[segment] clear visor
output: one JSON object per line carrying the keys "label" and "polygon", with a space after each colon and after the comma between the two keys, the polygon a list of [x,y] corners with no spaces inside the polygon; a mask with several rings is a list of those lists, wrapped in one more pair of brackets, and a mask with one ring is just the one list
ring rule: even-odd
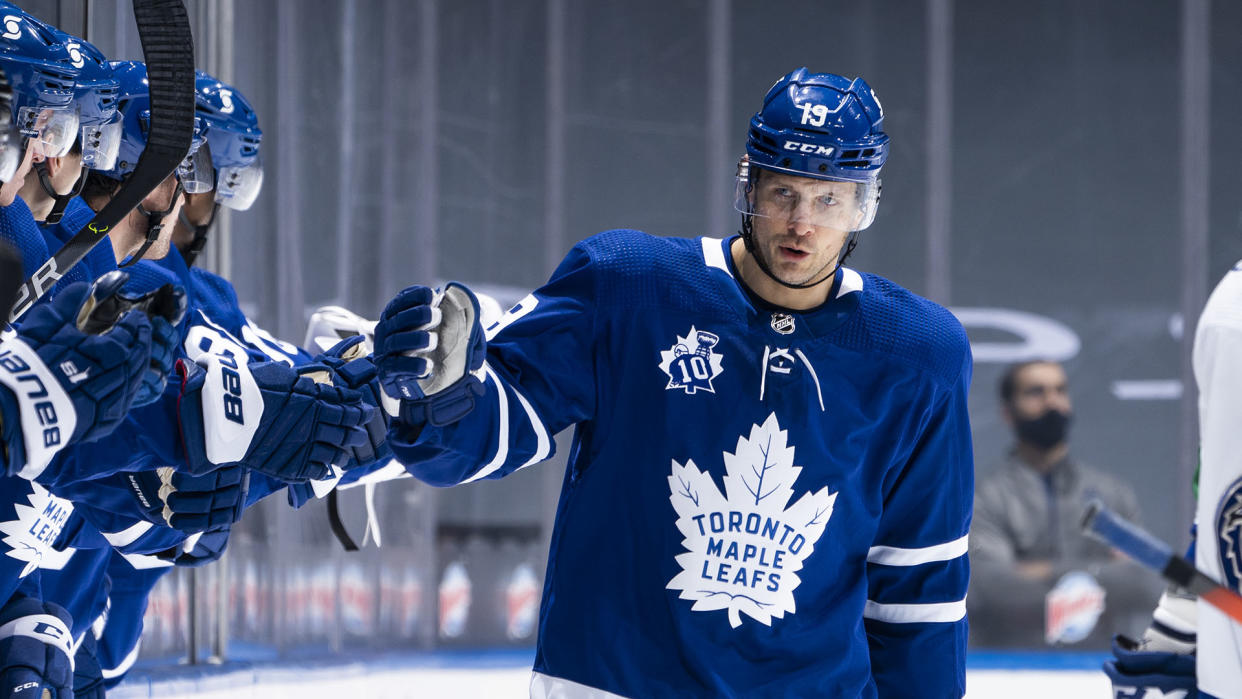
{"label": "clear visor", "polygon": [[60,109],[24,107],[18,111],[18,126],[23,135],[29,137],[38,150],[39,154],[45,157],[63,157],[68,154],[79,133],[79,117],[77,109]]}
{"label": "clear visor", "polygon": [[84,167],[101,171],[108,171],[114,169],[118,157],[122,134],[122,125],[120,121],[108,124],[86,126],[82,127],[81,134],[83,158],[82,163]]}
{"label": "clear visor", "polygon": [[261,164],[257,161],[244,167],[229,167],[221,168],[216,189],[216,202],[228,208],[239,211],[248,210],[253,203],[261,189],[263,178],[263,170]]}
{"label": "clear visor", "polygon": [[211,191],[214,185],[214,173],[209,151],[201,146],[193,149],[179,165],[176,170],[177,176],[185,192],[189,194],[197,194]]}
{"label": "clear visor", "polygon": [[856,231],[866,229],[874,220],[880,189],[879,179],[866,182],[823,180],[756,169],[754,179],[739,173],[735,195],[735,207],[739,212],[770,220],[779,224],[799,224],[840,231]]}
{"label": "clear visor", "polygon": [[0,132],[0,183],[8,182],[13,179],[22,158],[21,145],[22,139],[15,129],[6,129]]}

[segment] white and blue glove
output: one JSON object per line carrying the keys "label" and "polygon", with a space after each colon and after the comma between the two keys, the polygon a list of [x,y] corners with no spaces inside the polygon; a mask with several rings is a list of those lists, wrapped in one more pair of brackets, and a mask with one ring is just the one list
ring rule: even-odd
{"label": "white and blue glove", "polygon": [[115,287],[92,288],[83,283],[70,285],[49,303],[38,304],[28,312],[17,331],[0,342],[0,427],[4,440],[6,473],[34,480],[42,474],[55,454],[69,443],[94,440],[111,432],[125,418],[141,388],[150,363],[152,327],[144,312],[128,312],[117,319],[103,334],[82,331],[79,327],[103,293],[115,293]]}
{"label": "white and blue glove", "polygon": [[482,383],[476,374],[485,362],[486,342],[479,318],[479,304],[474,294],[464,285],[449,283],[440,294],[424,286],[411,286],[399,293],[385,308],[375,328],[375,357],[381,386],[388,395],[401,401],[399,418],[409,424],[442,426],[458,421],[473,409],[476,397],[483,393]]}
{"label": "white and blue glove", "polygon": [[1105,662],[1103,668],[1110,679],[1115,699],[1142,699],[1149,696],[1194,698],[1198,696],[1196,685],[1196,643],[1197,613],[1195,596],[1171,587],[1163,593],[1153,616],[1153,621],[1138,642],[1121,634],[1114,636],[1112,646],[1114,658]]}
{"label": "white and blue glove", "polygon": [[57,491],[60,496],[73,501],[77,509],[101,531],[119,530],[127,520],[142,520],[188,534],[201,532],[214,527],[228,526],[240,519],[245,506],[249,482],[249,470],[238,464],[230,464],[200,475],[193,475],[168,467],[130,472],[122,472],[91,480],[80,480],[58,485]]}
{"label": "white and blue glove", "polygon": [[352,449],[368,441],[365,426],[372,418],[374,409],[363,401],[359,392],[315,381],[311,375],[329,371],[324,365],[308,364],[295,369],[281,362],[246,362],[227,348],[201,358],[196,362],[178,361],[177,367],[183,383],[178,403],[185,471],[198,476],[223,466],[238,463],[285,482],[295,483],[326,477],[335,466],[342,466],[351,459]]}
{"label": "white and blue glove", "polygon": [[53,603],[45,603],[33,598],[20,597],[9,601],[0,611],[0,699],[73,699],[73,644],[70,630],[71,620],[67,611]]}

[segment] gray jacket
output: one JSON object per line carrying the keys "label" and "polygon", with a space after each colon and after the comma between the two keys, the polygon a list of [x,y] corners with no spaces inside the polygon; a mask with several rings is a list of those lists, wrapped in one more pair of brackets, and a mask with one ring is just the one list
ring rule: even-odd
{"label": "gray jacket", "polygon": [[980,482],[976,488],[973,523],[970,534],[970,556],[973,564],[989,562],[1007,563],[1037,560],[1051,560],[1071,568],[1089,568],[1091,564],[1107,562],[1115,558],[1108,547],[1082,535],[1080,526],[1086,505],[1092,498],[1098,498],[1120,515],[1132,521],[1138,520],[1137,499],[1132,489],[1119,479],[1067,458],[1058,463],[1046,477],[1026,465],[1012,452],[1001,467]]}

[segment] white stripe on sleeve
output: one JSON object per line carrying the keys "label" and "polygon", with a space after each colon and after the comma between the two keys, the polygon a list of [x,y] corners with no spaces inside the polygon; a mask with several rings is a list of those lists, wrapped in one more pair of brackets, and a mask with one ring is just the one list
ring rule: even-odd
{"label": "white stripe on sleeve", "polygon": [[964,618],[966,613],[965,599],[956,602],[925,604],[882,604],[867,600],[863,614],[864,618],[893,623],[955,622]]}
{"label": "white stripe on sleeve", "polygon": [[903,548],[883,546],[870,547],[866,560],[870,563],[894,566],[912,566],[926,563],[952,560],[965,554],[968,549],[968,535],[964,535],[959,539],[930,547],[918,548]]}

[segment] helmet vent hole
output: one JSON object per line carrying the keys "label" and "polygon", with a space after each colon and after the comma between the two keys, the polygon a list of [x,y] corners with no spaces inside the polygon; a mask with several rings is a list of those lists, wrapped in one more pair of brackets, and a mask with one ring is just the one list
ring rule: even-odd
{"label": "helmet vent hole", "polygon": [[856,149],[854,150],[848,150],[842,152],[841,157],[845,159],[857,159],[860,155],[860,151]]}
{"label": "helmet vent hole", "polygon": [[875,148],[869,148],[862,151],[862,157],[868,158],[874,156],[875,152]]}
{"label": "helmet vent hole", "polygon": [[789,158],[786,158],[782,159],[781,164],[784,167],[788,167],[791,165],[791,161]]}
{"label": "helmet vent hole", "polygon": [[826,172],[828,168],[826,164],[821,163],[818,167],[818,171],[822,173],[822,172]]}

